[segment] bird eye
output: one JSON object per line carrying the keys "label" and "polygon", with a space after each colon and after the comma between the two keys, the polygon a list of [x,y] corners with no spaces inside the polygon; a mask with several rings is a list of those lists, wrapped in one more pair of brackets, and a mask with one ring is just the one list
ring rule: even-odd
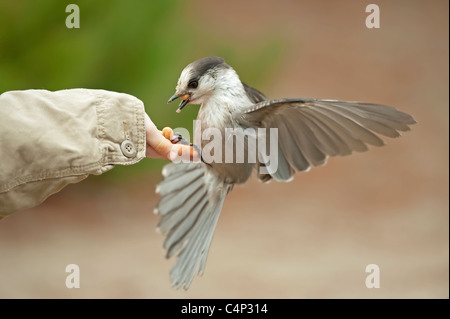
{"label": "bird eye", "polygon": [[188,85],[189,88],[197,88],[198,84],[198,81],[194,80],[192,81],[190,81]]}

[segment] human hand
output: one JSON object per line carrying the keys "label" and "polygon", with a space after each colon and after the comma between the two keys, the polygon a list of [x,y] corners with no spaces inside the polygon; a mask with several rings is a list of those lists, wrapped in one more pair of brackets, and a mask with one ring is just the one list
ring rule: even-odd
{"label": "human hand", "polygon": [[153,158],[158,158],[167,159],[172,161],[178,158],[178,156],[182,156],[183,159],[188,155],[190,160],[198,158],[198,153],[192,146],[179,144],[172,144],[171,139],[172,134],[173,136],[173,130],[169,128],[164,128],[163,131],[159,131],[153,122],[152,122],[147,113],[145,113],[146,143],[147,141],[146,150],[146,157]]}

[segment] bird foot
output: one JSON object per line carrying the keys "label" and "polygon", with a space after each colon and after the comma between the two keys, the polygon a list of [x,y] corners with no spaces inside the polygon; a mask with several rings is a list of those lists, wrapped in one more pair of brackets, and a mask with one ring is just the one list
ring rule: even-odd
{"label": "bird foot", "polygon": [[201,154],[201,152],[200,148],[187,140],[183,138],[181,134],[177,132],[174,132],[170,139],[171,143],[174,144],[178,144],[180,143],[184,145],[188,145],[194,148],[194,150],[196,150],[198,154]]}

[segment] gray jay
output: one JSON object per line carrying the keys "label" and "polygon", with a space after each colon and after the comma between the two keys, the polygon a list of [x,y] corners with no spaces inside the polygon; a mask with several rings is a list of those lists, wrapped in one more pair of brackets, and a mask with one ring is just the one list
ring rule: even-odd
{"label": "gray jay", "polygon": [[[166,237],[164,244],[167,259],[178,253],[176,261],[170,272],[173,286],[188,289],[196,273],[203,274],[208,252],[216,225],[227,193],[232,189],[234,184],[242,184],[248,180],[253,170],[257,170],[259,180],[266,182],[272,179],[279,181],[290,181],[296,171],[305,172],[312,166],[324,166],[329,156],[348,155],[355,151],[363,152],[368,149],[367,145],[382,146],[383,142],[375,133],[393,138],[400,136],[399,131],[409,131],[409,125],[416,123],[412,116],[388,106],[366,103],[331,100],[298,98],[268,99],[259,91],[243,83],[234,69],[220,57],[207,57],[196,61],[185,67],[180,76],[176,88],[176,92],[168,102],[181,98],[181,103],[177,110],[178,114],[187,104],[201,104],[197,119],[201,129],[216,128],[225,135],[226,128],[257,129],[277,128],[277,170],[260,170],[269,164],[267,157],[259,156],[255,162],[247,160],[239,162],[208,162],[170,163],[164,167],[162,173],[164,178],[158,185],[156,190],[162,197],[154,211],[161,216],[158,227]],[[200,150],[205,147],[208,141],[201,140]],[[244,139],[248,150],[248,139]]]}

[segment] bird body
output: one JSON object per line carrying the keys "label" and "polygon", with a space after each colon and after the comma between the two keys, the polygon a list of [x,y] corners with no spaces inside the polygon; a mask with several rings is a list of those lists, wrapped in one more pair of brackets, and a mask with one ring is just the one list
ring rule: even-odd
{"label": "bird body", "polygon": [[[226,152],[227,138],[226,129],[243,129],[247,128],[235,119],[240,116],[254,104],[249,98],[245,92],[244,87],[237,74],[231,67],[223,67],[218,73],[212,76],[212,78],[216,77],[215,88],[211,94],[205,94],[202,98],[202,103],[197,118],[197,122],[201,127],[201,133],[213,127],[220,132],[222,160],[219,162],[215,161],[210,163],[208,169],[220,179],[230,184],[241,183],[245,183],[250,177],[253,169],[256,163],[247,162],[241,163],[234,161],[230,163],[226,163],[224,157]],[[201,139],[201,148],[206,147],[209,142],[207,139]],[[244,153],[247,153],[247,148],[244,144]]]}
{"label": "bird body", "polygon": [[[236,72],[221,57],[207,57],[189,64],[181,73],[174,96],[168,102],[178,98],[182,99],[178,112],[187,104],[201,104],[197,119],[202,133],[212,131],[220,144],[220,148],[210,149],[210,139],[201,139],[202,156],[211,155],[217,160],[185,163],[170,163],[163,168],[164,179],[158,184],[157,191],[162,197],[155,211],[162,216],[158,226],[167,237],[164,243],[168,258],[179,252],[171,273],[173,285],[187,289],[197,272],[203,273],[211,240],[226,196],[235,184],[245,183],[256,168],[259,180],[266,182],[272,179],[285,182],[291,181],[296,171],[307,171],[312,166],[323,166],[330,156],[348,155],[355,151],[367,151],[367,144],[381,147],[385,143],[373,132],[390,137],[399,137],[398,131],[408,131],[410,124],[416,123],[412,117],[391,107],[367,103],[314,99],[283,99],[267,100],[263,94],[241,82]],[[238,160],[237,151],[227,158],[227,145],[231,144],[233,149],[243,147],[245,159]],[[259,143],[263,136],[267,140],[265,145],[271,149],[270,156]],[[252,141],[259,146],[254,150],[258,154],[251,161]],[[232,129],[235,135],[226,134]],[[259,135],[261,129],[265,134]]]}

